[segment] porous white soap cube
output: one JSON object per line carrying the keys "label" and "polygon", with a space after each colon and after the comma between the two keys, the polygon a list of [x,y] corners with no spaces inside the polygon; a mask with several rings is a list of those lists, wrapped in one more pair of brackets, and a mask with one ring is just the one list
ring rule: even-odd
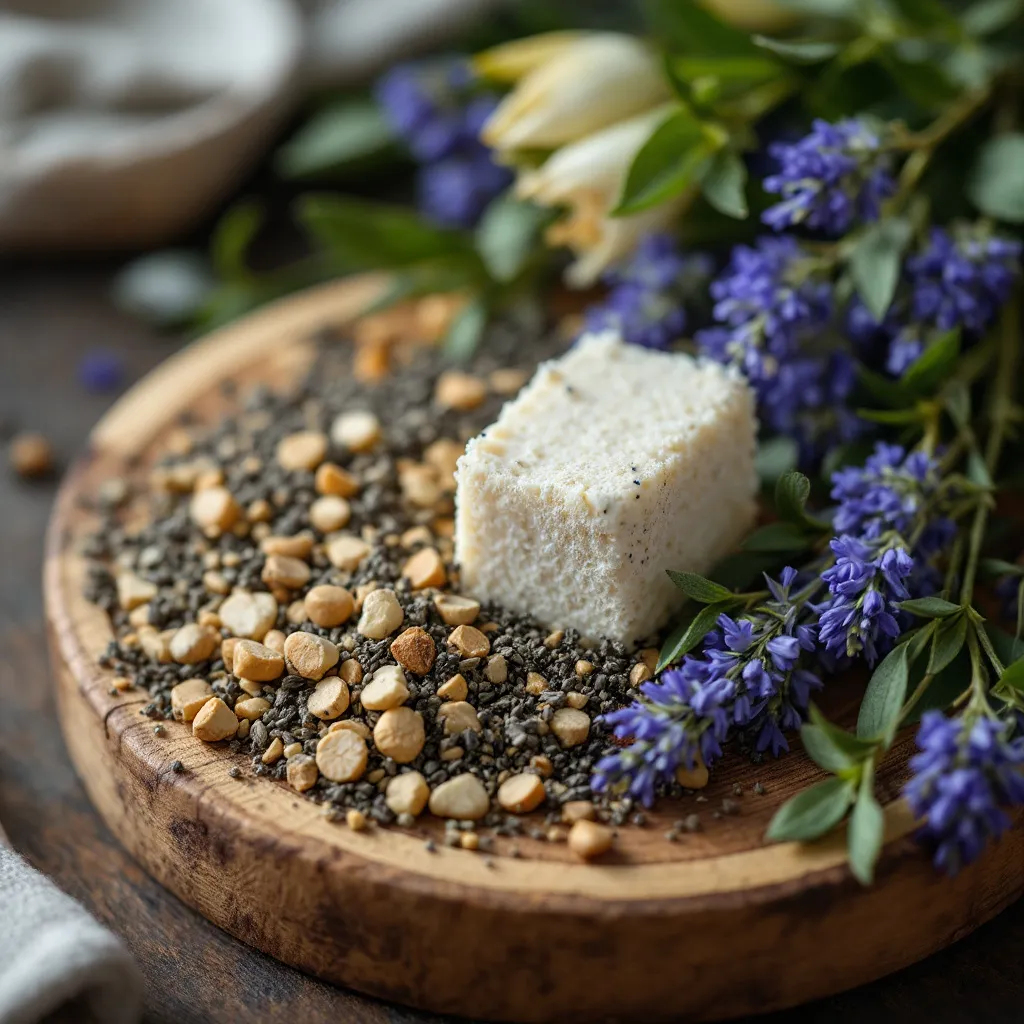
{"label": "porous white soap cube", "polygon": [[752,393],[739,376],[715,363],[623,344],[613,332],[584,337],[562,358],[543,364],[517,398],[505,405],[497,421],[470,442],[458,462],[455,542],[464,593],[531,615],[553,627],[574,627],[590,638],[609,637],[629,644],[658,630],[685,599],[665,574],[666,569],[705,572],[735,547],[754,522],[757,479],[754,464],[756,425]]}

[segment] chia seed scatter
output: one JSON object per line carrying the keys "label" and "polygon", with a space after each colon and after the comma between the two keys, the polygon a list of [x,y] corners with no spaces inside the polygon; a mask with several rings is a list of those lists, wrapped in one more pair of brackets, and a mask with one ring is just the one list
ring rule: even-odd
{"label": "chia seed scatter", "polygon": [[[588,779],[597,759],[616,748],[598,716],[633,700],[629,676],[636,659],[611,639],[585,643],[574,630],[557,631],[488,603],[475,620],[491,644],[487,657],[462,657],[448,645],[451,632],[432,599],[438,590],[414,590],[401,571],[414,552],[432,545],[442,557],[450,591],[457,593],[458,567],[452,560],[452,487],[443,485],[427,500],[409,484],[409,467],[426,468],[431,446],[442,440],[459,446],[494,420],[505,397],[492,391],[472,409],[439,408],[433,395],[445,366],[435,349],[415,346],[407,363],[374,384],[356,379],[352,346],[325,339],[305,379],[285,393],[263,387],[222,389],[234,412],[207,429],[189,420],[167,442],[173,450],[157,464],[148,483],[121,481],[116,501],[95,501],[99,529],[82,546],[90,564],[84,594],[109,614],[118,639],[105,650],[100,662],[149,693],[141,714],[159,720],[171,718],[171,690],[183,681],[201,677],[229,708],[257,694],[270,705],[226,745],[228,751],[251,758],[253,776],[291,782],[282,748],[298,744],[303,755],[314,755],[329,726],[307,707],[316,683],[295,674],[257,685],[231,674],[218,646],[204,661],[179,664],[160,653],[162,639],[189,623],[212,623],[224,641],[233,635],[219,623],[218,608],[230,591],[272,592],[278,604],[274,628],[286,637],[299,630],[325,638],[340,649],[338,664],[331,670],[350,682],[351,704],[338,720],[357,719],[372,732],[382,715],[360,705],[361,682],[382,666],[396,662],[389,649],[397,633],[373,640],[356,631],[357,613],[341,626],[322,627],[307,618],[301,600],[315,585],[340,585],[359,598],[374,588],[393,589],[405,617],[401,629],[420,626],[433,643],[437,654],[425,675],[408,674],[409,706],[423,717],[425,737],[421,753],[401,767],[370,744],[366,768],[353,782],[332,782],[321,774],[303,795],[324,805],[327,820],[342,821],[352,808],[379,825],[415,826],[413,815],[390,810],[383,791],[398,771],[419,771],[432,789],[465,772],[477,776],[493,803],[483,821],[466,823],[467,830],[485,827],[500,835],[546,835],[501,808],[496,798],[499,785],[511,775],[532,771],[543,779],[545,798],[539,812],[558,822],[562,804],[590,800],[600,822],[645,822],[630,802],[592,794]],[[277,456],[283,437],[311,431],[327,439],[326,460],[359,484],[346,499],[349,517],[342,532],[367,544],[368,552],[354,567],[338,568],[329,559],[315,504],[320,496],[313,470],[282,467]],[[479,381],[505,366],[532,372],[538,361],[557,353],[565,342],[499,323],[469,369]],[[287,588],[267,581],[263,538],[312,534],[308,581]],[[201,529],[189,514],[198,472],[227,491],[242,514],[228,529]],[[381,439],[367,450],[354,451],[330,438],[338,415],[356,410],[373,414],[381,426]],[[459,673],[480,726],[448,736],[438,690]],[[558,708],[582,708],[592,722],[586,739],[566,750],[555,733]],[[151,596],[130,612],[119,596],[117,577],[129,572]],[[458,846],[459,832],[450,821],[444,843]],[[498,655],[505,665],[497,677],[488,666]],[[126,521],[138,522],[141,508],[147,525],[129,530]],[[578,662],[593,666],[585,675],[575,671]],[[542,676],[543,690],[526,680]],[[478,848],[492,849],[486,836]]]}

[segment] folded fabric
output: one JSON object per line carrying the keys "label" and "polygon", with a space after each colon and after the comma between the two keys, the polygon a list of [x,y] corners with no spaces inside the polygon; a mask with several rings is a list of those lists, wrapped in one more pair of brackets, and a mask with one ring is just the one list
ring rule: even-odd
{"label": "folded fabric", "polygon": [[400,54],[438,43],[472,16],[503,0],[303,0],[205,0],[0,0],[0,250],[126,247],[147,247],[165,243],[195,223],[229,192],[274,139],[276,131],[308,89],[362,81]]}
{"label": "folded fabric", "polygon": [[62,892],[5,845],[0,832],[0,908],[5,926],[0,931],[0,1020],[6,1024],[38,1024],[60,1012],[62,1019],[105,1024],[133,1024],[141,1017],[143,982],[138,969],[122,943],[92,918],[79,904]]}

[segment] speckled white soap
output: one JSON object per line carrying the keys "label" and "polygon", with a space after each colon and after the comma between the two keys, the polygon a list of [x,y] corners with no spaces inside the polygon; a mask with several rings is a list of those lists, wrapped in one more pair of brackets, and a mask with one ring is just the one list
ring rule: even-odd
{"label": "speckled white soap", "polygon": [[733,549],[754,521],[757,477],[754,467],[756,424],[752,394],[742,379],[718,364],[622,344],[613,332],[583,338],[565,356],[542,365],[516,399],[505,405],[497,421],[469,443],[457,469],[455,550],[465,593],[532,616],[553,627],[574,627],[590,638],[609,637],[629,644],[658,630],[682,603],[682,595],[666,576],[665,569],[705,572]]}

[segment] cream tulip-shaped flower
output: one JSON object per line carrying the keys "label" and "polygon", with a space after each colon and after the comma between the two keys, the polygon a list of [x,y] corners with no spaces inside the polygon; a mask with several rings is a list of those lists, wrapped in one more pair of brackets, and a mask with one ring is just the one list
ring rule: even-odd
{"label": "cream tulip-shaped flower", "polygon": [[639,38],[617,33],[594,33],[551,47],[548,57],[536,63],[524,59],[521,66],[530,67],[486,122],[480,136],[486,144],[500,153],[523,148],[552,148],[566,144],[651,107],[669,97],[669,88],[655,56]]}
{"label": "cream tulip-shaped flower", "polygon": [[477,74],[491,81],[503,83],[514,83],[541,65],[561,55],[567,50],[594,33],[586,31],[563,30],[543,33],[500,44],[474,56],[472,63]]}
{"label": "cream tulip-shaped flower", "polygon": [[566,206],[567,214],[548,229],[547,240],[551,245],[565,245],[579,257],[566,273],[567,282],[574,287],[586,287],[594,283],[602,271],[632,250],[643,235],[666,227],[687,202],[685,195],[638,214],[615,218],[608,216],[620,196],[632,159],[655,129],[673,109],[668,104],[613,125],[559,149],[540,168],[521,173],[516,186],[517,194],[544,206]]}

